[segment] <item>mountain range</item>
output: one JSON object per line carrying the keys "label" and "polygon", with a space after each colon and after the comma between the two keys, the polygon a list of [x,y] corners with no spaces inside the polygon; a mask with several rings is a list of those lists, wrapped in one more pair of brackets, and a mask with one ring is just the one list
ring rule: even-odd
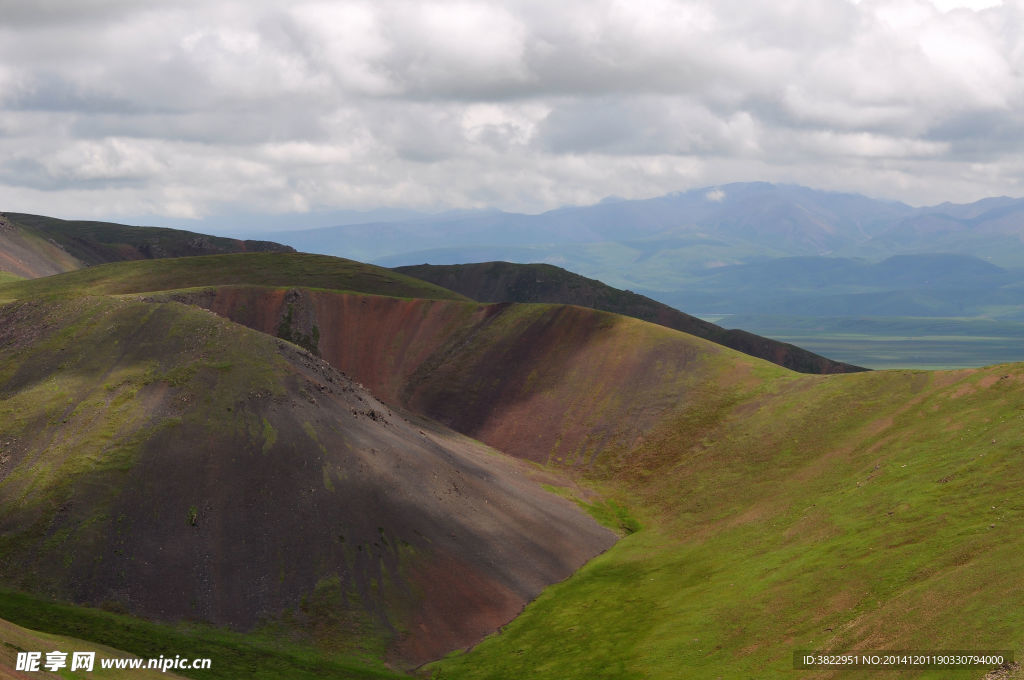
{"label": "mountain range", "polygon": [[740,182],[642,200],[611,200],[592,206],[564,208],[536,215],[496,212],[445,214],[385,222],[392,239],[379,239],[365,223],[302,231],[278,231],[269,236],[305,251],[349,256],[388,266],[420,264],[457,264],[485,260],[552,263],[620,287],[670,291],[694,273],[726,265],[744,264],[772,258],[803,256],[866,258],[874,262],[895,255],[946,253],[970,255],[1002,267],[1024,267],[1024,199],[993,198],[966,205],[944,204],[920,208],[858,195],[820,191],[798,186]]}

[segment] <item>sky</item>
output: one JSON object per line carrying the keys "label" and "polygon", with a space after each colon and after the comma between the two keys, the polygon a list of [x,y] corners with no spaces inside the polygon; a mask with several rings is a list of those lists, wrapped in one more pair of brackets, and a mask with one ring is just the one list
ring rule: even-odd
{"label": "sky", "polygon": [[244,214],[279,215],[303,227],[303,216],[329,211],[395,208],[430,211],[490,208],[526,212],[594,203],[606,197],[640,198],[739,181],[786,182],[924,205],[999,195],[1024,196],[1024,0],[589,0],[421,1],[391,0],[314,2],[261,0],[0,0],[0,211],[157,223],[203,219],[228,225]]}

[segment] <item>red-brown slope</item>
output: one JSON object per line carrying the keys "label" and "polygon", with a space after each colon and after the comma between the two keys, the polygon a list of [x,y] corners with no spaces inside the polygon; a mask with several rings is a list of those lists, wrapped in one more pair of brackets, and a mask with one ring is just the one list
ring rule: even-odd
{"label": "red-brown slope", "polygon": [[459,265],[423,265],[396,267],[396,271],[439,285],[481,302],[534,302],[580,305],[644,320],[697,336],[799,372],[822,374],[860,372],[866,369],[826,358],[799,347],[740,330],[729,330],[689,315],[652,299],[629,291],[615,289],[603,283],[548,264],[521,264],[505,262],[485,262]]}
{"label": "red-brown slope", "polygon": [[0,574],[5,584],[90,604],[114,604],[136,614],[163,620],[190,619],[243,628],[292,612],[284,621],[343,645],[387,640],[392,657],[413,665],[474,643],[516,615],[526,602],[614,542],[614,537],[568,502],[538,488],[526,466],[430,422],[389,409],[324,362],[287,344],[183,305],[80,299],[58,303],[22,302],[0,306]]}
{"label": "red-brown slope", "polygon": [[171,294],[177,299],[203,306],[236,321],[271,334],[281,334],[285,320],[289,335],[318,338],[318,352],[333,365],[365,384],[374,394],[391,403],[397,403],[516,456],[536,461],[586,466],[600,451],[632,449],[661,418],[701,401],[695,395],[710,383],[731,381],[752,370],[782,371],[707,341],[638,320],[579,307],[559,305],[474,304],[448,301],[411,300],[320,291],[230,287],[205,291]]}

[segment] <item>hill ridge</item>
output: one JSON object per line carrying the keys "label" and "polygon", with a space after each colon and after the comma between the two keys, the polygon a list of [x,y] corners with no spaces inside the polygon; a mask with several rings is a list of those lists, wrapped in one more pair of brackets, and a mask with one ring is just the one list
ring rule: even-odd
{"label": "hill ridge", "polygon": [[841,373],[862,371],[868,369],[832,360],[787,343],[780,342],[738,329],[726,329],[631,291],[618,290],[599,281],[576,274],[550,264],[519,264],[504,262],[486,262],[457,265],[418,265],[395,267],[396,271],[432,282],[481,302],[548,302],[580,305],[633,317],[694,335],[799,372],[810,373]]}

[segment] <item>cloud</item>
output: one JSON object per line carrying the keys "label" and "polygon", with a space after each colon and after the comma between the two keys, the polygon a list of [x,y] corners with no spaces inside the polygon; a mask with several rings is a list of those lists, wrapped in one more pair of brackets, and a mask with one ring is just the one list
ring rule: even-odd
{"label": "cloud", "polygon": [[534,211],[608,196],[638,197],[741,180],[788,181],[925,203],[1024,193],[1018,158],[1024,147],[1024,39],[1016,29],[1024,20],[1021,2],[898,0],[648,0],[483,1],[341,0],[331,2],[212,0],[206,2],[41,0],[32,3],[0,2],[0,197],[3,209],[98,217],[125,215],[205,215],[389,206],[418,208],[485,207]]}

